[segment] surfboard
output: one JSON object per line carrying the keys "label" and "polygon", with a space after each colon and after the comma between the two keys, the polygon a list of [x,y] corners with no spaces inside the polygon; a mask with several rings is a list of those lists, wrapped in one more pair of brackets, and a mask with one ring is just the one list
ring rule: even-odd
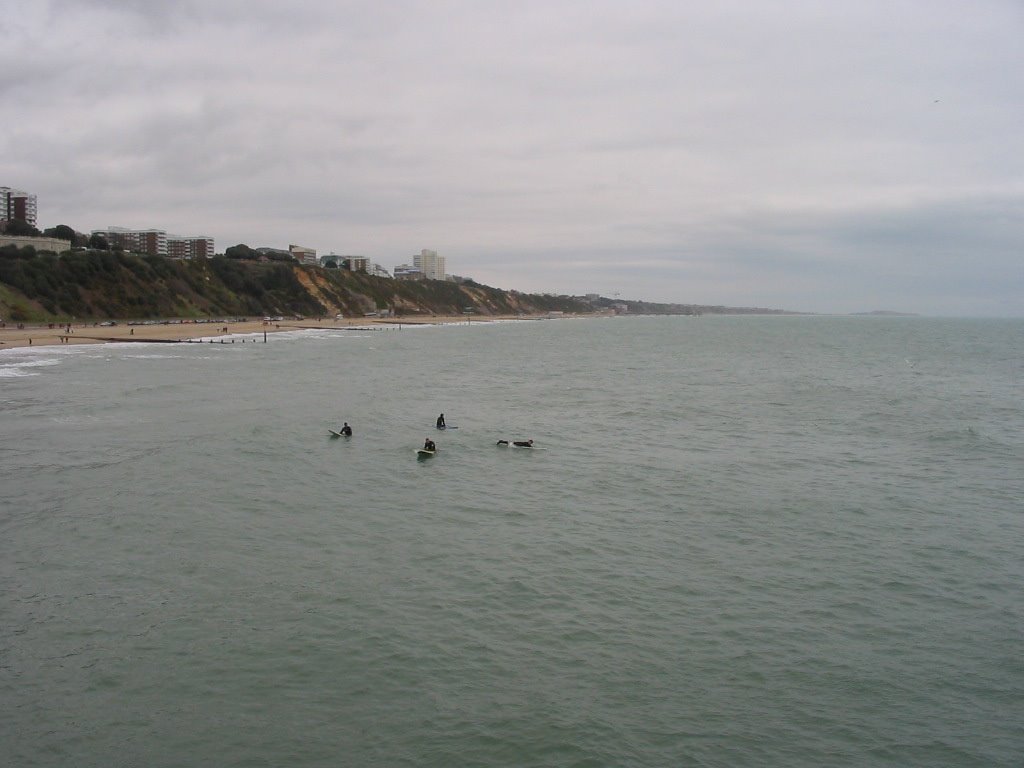
{"label": "surfboard", "polygon": [[526,449],[530,451],[547,451],[546,447],[542,447],[539,445],[517,445],[509,439],[504,442],[499,442],[497,447],[518,447],[518,449]]}
{"label": "surfboard", "polygon": [[333,438],[346,437],[351,437],[351,435],[344,435],[343,433],[332,430],[329,430],[330,434]]}
{"label": "surfboard", "polygon": [[424,449],[416,449],[417,459],[424,459],[432,457],[435,455],[436,451],[432,451]]}
{"label": "surfboard", "polygon": [[460,427],[456,426],[451,426],[445,425],[447,426],[437,426],[436,429],[441,430],[448,430],[457,429]]}

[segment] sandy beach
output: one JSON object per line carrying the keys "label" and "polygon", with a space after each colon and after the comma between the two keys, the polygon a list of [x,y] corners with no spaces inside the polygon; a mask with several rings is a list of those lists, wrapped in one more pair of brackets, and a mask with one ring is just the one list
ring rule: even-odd
{"label": "sandy beach", "polygon": [[532,319],[536,318],[465,316],[421,316],[397,318],[363,318],[287,320],[276,321],[246,320],[195,321],[191,320],[145,321],[117,321],[113,325],[96,322],[63,324],[26,324],[21,328],[11,323],[0,329],[0,351],[29,346],[94,344],[115,342],[162,343],[187,342],[191,340],[224,337],[239,334],[257,334],[320,328],[326,329],[380,325],[402,325],[483,322],[502,319]]}

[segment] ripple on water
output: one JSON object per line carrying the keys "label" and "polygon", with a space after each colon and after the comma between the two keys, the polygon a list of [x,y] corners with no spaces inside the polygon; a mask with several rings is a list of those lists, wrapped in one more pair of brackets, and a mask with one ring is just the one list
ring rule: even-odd
{"label": "ripple on water", "polygon": [[[5,385],[0,575],[9,593],[0,634],[9,686],[0,738],[17,764],[138,762],[257,763],[385,765],[845,765],[878,764],[1015,765],[1021,741],[1014,696],[1023,681],[1019,650],[1021,553],[1019,409],[1013,409],[1006,363],[964,357],[944,324],[860,324],[832,319],[636,318],[587,323],[529,323],[433,333],[298,334],[196,360],[199,344],[171,357],[123,350],[60,356],[61,365],[27,367],[40,375]],[[497,450],[498,437],[534,438],[544,451]],[[430,463],[411,456],[428,433],[442,448]],[[325,428],[352,422],[353,440],[331,441]],[[441,410],[459,429],[437,436],[430,428]],[[914,376],[902,365],[907,332],[913,336]],[[1015,346],[997,360],[1024,359]],[[970,418],[951,418],[959,401]]]}

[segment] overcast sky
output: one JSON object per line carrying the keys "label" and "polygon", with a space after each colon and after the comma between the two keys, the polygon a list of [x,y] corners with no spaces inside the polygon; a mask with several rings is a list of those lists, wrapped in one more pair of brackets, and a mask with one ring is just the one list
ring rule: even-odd
{"label": "overcast sky", "polygon": [[1024,315],[1024,3],[1019,0],[543,0],[406,0],[369,2],[338,0],[0,0],[0,183],[38,194],[40,228],[66,223],[83,232],[112,225],[214,236],[218,251],[237,243],[365,255],[390,269],[425,247],[447,256],[448,271],[505,289],[822,312],[896,310],[935,315]]}

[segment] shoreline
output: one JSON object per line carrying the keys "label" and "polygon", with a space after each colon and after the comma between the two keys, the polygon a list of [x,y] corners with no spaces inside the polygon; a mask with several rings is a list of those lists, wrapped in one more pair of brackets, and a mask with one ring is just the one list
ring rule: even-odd
{"label": "shoreline", "polygon": [[466,324],[506,320],[536,320],[544,315],[516,316],[474,316],[441,316],[398,318],[352,318],[316,320],[291,320],[271,321],[255,320],[233,321],[117,321],[117,325],[102,325],[98,323],[71,323],[69,332],[67,324],[26,325],[22,328],[12,327],[0,328],[0,351],[41,346],[72,346],[111,343],[195,343],[199,339],[212,339],[247,334],[258,335],[310,329],[337,330],[359,327],[418,325]]}

